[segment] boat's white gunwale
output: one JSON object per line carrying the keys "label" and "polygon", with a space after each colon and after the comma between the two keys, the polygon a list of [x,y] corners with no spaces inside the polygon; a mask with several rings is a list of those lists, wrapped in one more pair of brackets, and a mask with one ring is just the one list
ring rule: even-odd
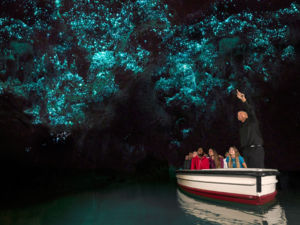
{"label": "boat's white gunwale", "polygon": [[[254,168],[218,168],[214,169],[209,169],[195,170],[191,170],[194,171],[246,171],[250,172],[248,171],[255,172],[278,172],[278,170],[276,169],[270,169]],[[190,169],[179,169],[181,170],[176,170],[179,171],[191,171]]]}
{"label": "boat's white gunwale", "polygon": [[230,176],[234,177],[238,176],[257,177],[275,176],[279,174],[279,171],[275,169],[256,169],[250,168],[252,169],[240,168],[231,168],[229,169],[214,169],[194,170],[178,170],[176,171],[176,175],[183,175],[202,176],[216,176],[220,175],[225,176]]}
{"label": "boat's white gunwale", "polygon": [[221,184],[235,185],[240,186],[252,186],[256,185],[256,182],[245,184],[247,183],[240,184],[242,183],[233,183],[221,182],[217,182],[205,181],[193,180],[181,178],[177,178],[178,180],[182,180],[194,182],[205,183]]}

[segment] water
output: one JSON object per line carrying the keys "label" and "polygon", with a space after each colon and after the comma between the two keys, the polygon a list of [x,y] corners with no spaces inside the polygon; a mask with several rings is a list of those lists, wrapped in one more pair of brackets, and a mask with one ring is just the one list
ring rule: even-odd
{"label": "water", "polygon": [[249,206],[203,199],[199,198],[194,198],[182,192],[173,184],[165,184],[145,185],[133,184],[130,185],[91,191],[57,197],[53,199],[25,206],[20,206],[17,208],[6,208],[3,205],[0,211],[0,224],[3,225],[138,225],[142,224],[149,225],[178,225],[219,224],[299,224],[300,218],[300,192],[296,190],[283,191],[279,191],[277,198],[273,203],[263,207],[253,206]]}

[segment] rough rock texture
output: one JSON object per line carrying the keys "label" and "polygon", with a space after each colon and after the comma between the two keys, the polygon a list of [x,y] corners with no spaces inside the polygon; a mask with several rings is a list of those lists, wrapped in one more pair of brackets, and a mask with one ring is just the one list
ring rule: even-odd
{"label": "rough rock texture", "polygon": [[[274,157],[269,165],[273,167],[282,166],[277,158],[288,148],[291,153],[300,143],[294,139],[299,128],[299,114],[295,113],[292,106],[285,106],[286,101],[299,102],[299,93],[295,85],[299,84],[299,43],[300,6],[292,1],[239,1],[235,0],[217,1],[160,1],[130,0],[118,1],[76,0],[38,1],[4,0],[0,4],[1,9],[0,20],[0,101],[19,102],[17,121],[7,124],[7,116],[16,109],[1,107],[1,131],[12,140],[23,139],[19,134],[24,124],[29,127],[25,143],[10,147],[32,155],[26,162],[56,166],[83,167],[118,167],[134,170],[136,164],[150,153],[173,164],[180,165],[184,154],[201,145],[205,147],[214,146],[222,153],[232,144],[238,145],[236,116],[237,102],[233,94],[236,87],[251,97],[256,106],[266,143],[267,156]],[[287,118],[294,114],[294,121],[283,122],[280,115],[282,111]],[[279,130],[286,129],[292,126],[279,143]],[[279,89],[289,93],[283,97]]]}

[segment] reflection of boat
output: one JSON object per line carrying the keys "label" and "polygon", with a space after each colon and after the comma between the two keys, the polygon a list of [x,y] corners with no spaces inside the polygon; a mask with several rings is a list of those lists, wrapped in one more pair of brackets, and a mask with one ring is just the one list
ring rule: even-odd
{"label": "reflection of boat", "polygon": [[278,203],[272,205],[265,209],[260,209],[255,206],[248,206],[248,208],[240,208],[227,206],[224,204],[214,204],[211,202],[192,198],[183,193],[179,190],[177,190],[177,196],[180,207],[188,214],[196,217],[200,219],[208,222],[224,224],[287,224],[287,220],[284,211]]}
{"label": "reflection of boat", "polygon": [[275,198],[277,192],[276,189],[276,185],[277,181],[276,176],[279,172],[274,169],[236,169],[230,168],[232,169],[220,169],[198,170],[177,170],[176,173],[177,182],[180,188],[192,194],[228,201],[257,205],[261,205],[271,201]]}

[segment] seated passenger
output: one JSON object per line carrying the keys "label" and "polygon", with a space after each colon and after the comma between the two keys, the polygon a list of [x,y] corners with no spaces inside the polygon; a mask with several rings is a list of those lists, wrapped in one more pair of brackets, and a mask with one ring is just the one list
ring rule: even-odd
{"label": "seated passenger", "polygon": [[245,162],[243,157],[241,156],[240,155],[236,147],[230,147],[229,150],[229,155],[226,159],[226,161],[229,169],[230,168],[247,168],[247,166]]}
{"label": "seated passenger", "polygon": [[187,169],[188,155],[186,155],[185,158],[183,166],[183,169]]}
{"label": "seated passenger", "polygon": [[202,169],[209,169],[209,160],[205,155],[204,150],[203,152],[203,148],[199,147],[201,148],[198,148],[197,152],[200,160],[198,161],[200,161],[200,165],[199,167],[200,171]]}
{"label": "seated passenger", "polygon": [[189,152],[189,160],[188,169],[192,168],[191,167],[191,163],[193,156],[193,152]]}
{"label": "seated passenger", "polygon": [[219,155],[218,154],[215,149],[210,148],[208,153],[209,155],[209,168],[213,169],[218,168],[224,168],[224,164],[223,157]]}
{"label": "seated passenger", "polygon": [[198,155],[196,151],[193,152],[193,157],[191,161],[191,165],[190,169],[192,170],[196,170],[194,169],[198,170],[200,167],[200,160]]}
{"label": "seated passenger", "polygon": [[192,157],[190,157],[190,153],[189,155],[186,155],[185,158],[183,169],[190,169],[191,167],[191,161]]}
{"label": "seated passenger", "polygon": [[225,154],[225,158],[223,160],[224,164],[224,168],[228,168],[227,161],[226,160],[229,155],[229,154],[227,151]]}

